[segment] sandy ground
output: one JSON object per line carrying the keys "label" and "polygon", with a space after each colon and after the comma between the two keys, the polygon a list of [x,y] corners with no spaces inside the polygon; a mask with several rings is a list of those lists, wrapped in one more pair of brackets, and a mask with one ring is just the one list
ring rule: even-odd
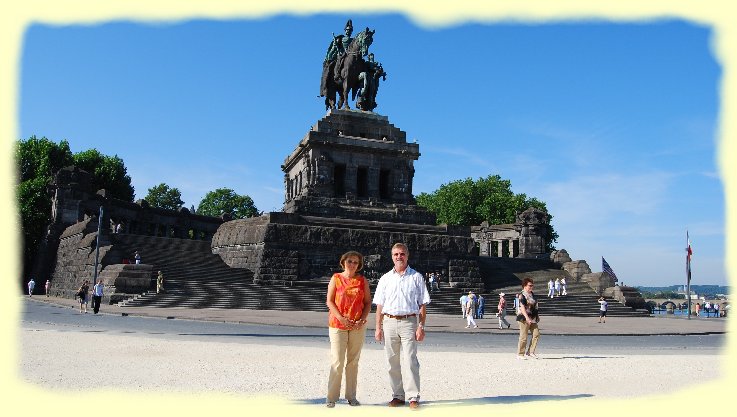
{"label": "sandy ground", "polygon": [[[42,388],[65,391],[82,391],[105,388],[127,391],[201,393],[216,392],[248,397],[259,394],[272,394],[285,397],[299,404],[323,405],[327,382],[328,349],[315,346],[288,346],[189,340],[178,340],[123,334],[98,334],[86,332],[45,330],[23,327],[21,331],[20,378]],[[513,354],[424,351],[420,348],[423,402],[429,407],[447,404],[493,404],[519,401],[588,398],[634,397],[673,392],[705,379],[719,378],[723,356],[716,354],[662,355],[639,355],[633,352],[612,355],[590,354],[580,352],[541,354],[541,359],[520,361]],[[359,375],[359,399],[364,405],[383,404],[391,398],[386,371],[386,363],[381,345],[367,345],[362,354]],[[533,381],[521,393],[518,380],[520,375],[529,375]],[[53,350],[53,360],[48,360],[50,345]],[[93,369],[105,369],[90,377]],[[475,383],[469,383],[469,375],[474,375]]]}

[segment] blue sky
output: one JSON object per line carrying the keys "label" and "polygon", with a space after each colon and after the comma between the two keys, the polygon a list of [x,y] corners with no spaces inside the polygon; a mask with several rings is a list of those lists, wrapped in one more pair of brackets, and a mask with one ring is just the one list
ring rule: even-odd
{"label": "blue sky", "polygon": [[470,24],[431,30],[418,27],[401,15],[325,15],[282,16],[265,19],[201,20],[152,24],[121,21],[89,25],[59,26],[29,25],[22,44],[19,96],[20,137],[45,136],[56,141],[67,138],[74,152],[92,148],[123,158],[139,199],[145,196],[148,188],[162,181],[181,190],[186,206],[197,205],[206,192],[223,186],[251,196],[261,211],[281,210],[284,194],[280,165],[307,131],[326,112],[318,95],[321,64],[332,33],[341,33],[347,18],[351,17],[356,31],[367,26],[376,31],[371,49],[389,75],[379,90],[377,111],[419,143],[422,155],[416,165],[414,192],[429,192],[452,180],[497,174],[512,181],[513,190],[546,202],[560,237],[556,246],[567,250],[574,259],[585,259],[594,271],[600,271],[603,255],[624,283],[638,285],[669,285],[685,283],[685,232],[688,227],[694,248],[693,284],[727,284],[724,263],[724,190],[716,166],[716,133],[721,69],[711,50],[712,29],[682,20],[612,23],[601,20],[529,25],[518,23]]}

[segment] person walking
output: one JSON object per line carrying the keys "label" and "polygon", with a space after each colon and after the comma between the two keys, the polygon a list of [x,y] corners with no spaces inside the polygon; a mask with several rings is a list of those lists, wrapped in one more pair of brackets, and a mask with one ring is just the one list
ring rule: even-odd
{"label": "person walking", "polygon": [[[375,339],[380,342],[385,341],[384,347],[389,365],[389,376],[393,399],[387,404],[391,407],[403,406],[408,399],[411,410],[419,409],[420,401],[420,383],[419,362],[417,358],[417,344],[425,339],[426,306],[430,301],[430,296],[426,289],[423,276],[408,265],[409,251],[404,243],[395,243],[390,252],[395,267],[380,278],[373,301],[376,306],[376,322]],[[400,362],[404,362],[409,371],[403,375]]]}
{"label": "person walking", "polygon": [[101,302],[103,295],[103,287],[104,287],[103,283],[100,279],[93,287],[93,302],[92,300],[93,310],[94,314],[98,314],[100,308]]}
{"label": "person walking", "polygon": [[328,381],[328,392],[326,402],[327,408],[333,408],[338,400],[344,371],[346,383],[344,395],[349,405],[356,406],[361,405],[356,397],[358,365],[365,338],[367,318],[371,308],[371,298],[368,280],[362,275],[358,273],[364,266],[363,255],[354,251],[349,251],[341,256],[339,263],[343,271],[333,275],[328,286],[326,303],[329,310],[329,334],[331,350],[331,364]]}
{"label": "person walking", "polygon": [[548,285],[548,296],[549,298],[553,298],[554,294],[554,284],[552,278],[548,281],[547,287]]}
{"label": "person walking", "polygon": [[87,309],[89,286],[86,279],[81,286],[80,286],[76,295],[79,297],[80,309],[80,313],[87,313]]}
{"label": "person walking", "polygon": [[499,298],[497,317],[499,322],[499,329],[503,329],[503,325],[506,325],[506,328],[509,329],[511,325],[505,318],[506,314],[506,306],[505,293],[499,293],[500,300]]}
{"label": "person walking", "polygon": [[45,283],[45,293],[46,297],[49,297],[49,292],[51,283],[50,280],[47,279]]}
{"label": "person walking", "polygon": [[560,282],[562,294],[564,296],[568,295],[567,294],[567,285],[566,281],[565,276],[561,278]]}
{"label": "person walking", "polygon": [[466,307],[466,314],[467,324],[464,328],[470,328],[472,325],[474,329],[478,327],[474,319],[475,312],[476,308],[476,298],[473,292],[469,291],[467,304]]}
{"label": "person walking", "polygon": [[554,284],[554,292],[555,296],[560,296],[561,294],[561,286],[560,279],[558,278],[556,278]]}
{"label": "person walking", "polygon": [[604,323],[606,322],[606,318],[608,306],[607,302],[603,296],[602,296],[598,299],[599,305],[600,303],[599,316],[599,323]]}
{"label": "person walking", "polygon": [[141,257],[138,251],[135,251],[135,252],[134,256],[135,264],[140,264],[141,262]]}
{"label": "person walking", "polygon": [[460,297],[460,302],[462,314],[463,319],[464,318],[466,318],[466,311],[468,299],[468,295],[464,294]]}
{"label": "person walking", "polygon": [[31,298],[35,287],[35,281],[32,277],[27,284],[28,288],[28,294]]}
{"label": "person walking", "polygon": [[485,299],[482,294],[478,294],[477,307],[477,318],[479,319],[483,319],[483,317],[485,310]]}
{"label": "person walking", "polygon": [[[517,354],[518,359],[534,358],[537,359],[536,348],[540,336],[538,324],[539,318],[537,302],[533,292],[534,284],[532,278],[524,278],[522,282],[522,291],[517,297],[519,306],[517,320],[519,322],[520,330]],[[527,346],[529,332],[533,333],[529,346]]]}

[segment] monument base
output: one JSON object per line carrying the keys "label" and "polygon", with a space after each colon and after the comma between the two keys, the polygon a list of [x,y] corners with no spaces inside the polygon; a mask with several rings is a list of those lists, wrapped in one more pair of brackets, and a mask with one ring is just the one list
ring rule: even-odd
{"label": "monument base", "polygon": [[338,263],[341,255],[350,250],[358,251],[366,257],[363,273],[369,280],[375,281],[394,266],[389,252],[394,243],[401,242],[407,245],[410,253],[409,265],[421,273],[440,272],[459,287],[483,289],[474,250],[475,246],[467,227],[439,226],[306,216],[291,213],[271,212],[256,218],[236,220],[224,223],[213,236],[212,251],[217,254],[231,267],[249,269],[254,275],[254,282],[261,284],[291,284],[295,281],[314,281],[325,280],[341,269]]}

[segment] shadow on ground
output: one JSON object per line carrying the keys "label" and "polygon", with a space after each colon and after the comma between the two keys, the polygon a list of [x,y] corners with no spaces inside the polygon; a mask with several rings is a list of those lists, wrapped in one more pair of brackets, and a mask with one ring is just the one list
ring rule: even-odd
{"label": "shadow on ground", "polygon": [[[491,404],[510,404],[531,402],[544,401],[561,401],[593,397],[593,394],[575,394],[571,395],[530,395],[483,397],[452,400],[421,401],[422,407],[438,407],[461,406],[469,406]],[[295,404],[318,405],[325,404],[326,400],[324,398],[316,398],[295,400]],[[364,403],[365,406],[379,406],[386,407],[386,403],[374,404],[370,404]],[[339,406],[343,405],[348,406],[347,402],[341,401],[336,404]]]}

